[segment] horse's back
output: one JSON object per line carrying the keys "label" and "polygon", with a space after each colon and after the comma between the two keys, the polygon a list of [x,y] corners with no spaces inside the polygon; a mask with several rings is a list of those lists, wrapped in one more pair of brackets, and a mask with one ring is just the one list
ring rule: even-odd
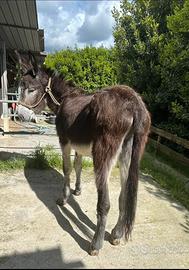
{"label": "horse's back", "polygon": [[89,144],[94,141],[96,137],[106,134],[113,137],[116,136],[123,136],[132,126],[136,112],[143,114],[148,113],[143,102],[139,95],[130,87],[123,85],[117,85],[111,87],[105,88],[91,95],[68,96],[62,103],[57,115],[56,124],[59,137],[65,138],[73,143],[80,144]]}
{"label": "horse's back", "polygon": [[97,126],[114,135],[118,135],[122,133],[124,134],[131,125],[136,117],[140,118],[143,122],[148,116],[148,112],[146,108],[144,103],[139,95],[131,88],[125,85],[116,85],[111,87],[105,88],[100,92],[94,95],[91,101],[90,105],[93,116],[94,115],[93,119]]}

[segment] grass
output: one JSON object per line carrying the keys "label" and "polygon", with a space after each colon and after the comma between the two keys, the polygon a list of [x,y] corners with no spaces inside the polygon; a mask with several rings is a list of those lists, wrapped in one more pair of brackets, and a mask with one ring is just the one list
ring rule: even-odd
{"label": "grass", "polygon": [[[9,155],[9,157],[3,160],[0,160],[0,171],[2,172],[10,170],[23,169],[26,167],[28,168],[39,169],[41,170],[51,168],[49,167],[60,169],[62,169],[62,158],[60,154],[50,145],[48,145],[44,147],[36,147],[35,151],[33,152],[29,155],[28,156],[20,155],[19,154],[15,156]],[[93,167],[93,163],[91,159],[83,158],[82,165],[85,168],[89,167]],[[73,164],[73,158],[72,160],[72,166]]]}
{"label": "grass", "polygon": [[58,152],[55,150],[54,150],[53,146],[49,145],[48,145],[44,147],[37,147],[35,151],[32,156],[27,159],[26,160],[26,164],[27,168],[43,169],[47,169],[51,167],[61,169],[62,167],[62,159]]}
{"label": "grass", "polygon": [[160,184],[160,186],[164,188],[169,191],[171,197],[177,200],[182,204],[188,209],[189,209],[189,195],[185,188],[185,184],[189,180],[188,176],[185,170],[185,174],[181,174],[180,171],[175,170],[174,166],[171,166],[173,161],[169,160],[166,163],[164,157],[160,156],[157,158],[154,154],[150,152],[146,152],[142,158],[140,167],[142,172],[146,173],[154,178],[154,180]]}
{"label": "grass", "polygon": [[0,172],[2,172],[12,170],[19,169],[23,169],[25,165],[25,159],[17,158],[13,158],[9,160],[0,160]]}
{"label": "grass", "polygon": [[[152,149],[148,148],[142,159],[140,168],[142,172],[146,173],[154,178],[155,181],[159,183],[161,187],[167,189],[172,197],[177,200],[181,203],[189,210],[189,195],[185,189],[185,184],[183,180],[188,180],[189,174],[189,169],[187,168],[183,169],[183,168],[175,164],[173,160],[171,160],[164,156],[160,156],[156,157]],[[9,158],[5,160],[0,160],[0,172],[11,170],[28,168],[43,169],[47,169],[51,167],[59,169],[62,169],[62,157],[50,144],[45,147],[37,147],[31,155],[27,157],[22,155]],[[84,168],[93,167],[93,163],[92,160],[84,158],[82,164]],[[177,169],[176,171],[175,166]],[[72,161],[73,164],[73,158]]]}
{"label": "grass", "polygon": [[59,168],[62,167],[61,158],[58,153],[54,150],[52,146],[47,145],[47,146],[43,148],[41,147],[37,147],[34,152],[27,156],[21,154],[21,155],[18,154],[14,156],[13,155],[9,155],[9,157],[3,160],[0,160],[0,171],[14,170],[17,169],[24,169],[25,167],[29,168],[42,169],[47,169],[50,167],[55,167]]}
{"label": "grass", "polygon": [[149,152],[153,157],[154,158],[161,162],[166,164],[170,166],[170,167],[174,169],[178,172],[186,176],[187,177],[189,177],[189,168],[188,166],[181,163],[178,164],[178,161],[173,158],[174,159],[170,159],[166,154],[162,153],[158,153],[158,155],[155,154],[156,151],[152,145],[148,144],[147,147],[147,152]]}

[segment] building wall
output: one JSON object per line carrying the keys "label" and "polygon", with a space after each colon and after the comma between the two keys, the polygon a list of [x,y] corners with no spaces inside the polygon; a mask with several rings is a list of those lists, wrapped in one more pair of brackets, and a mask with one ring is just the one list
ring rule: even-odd
{"label": "building wall", "polygon": [[[0,76],[2,76],[2,52],[0,48]],[[1,102],[0,104],[0,117],[2,116],[3,110],[3,106]],[[1,78],[0,80],[0,101],[2,98],[2,93],[1,82]]]}

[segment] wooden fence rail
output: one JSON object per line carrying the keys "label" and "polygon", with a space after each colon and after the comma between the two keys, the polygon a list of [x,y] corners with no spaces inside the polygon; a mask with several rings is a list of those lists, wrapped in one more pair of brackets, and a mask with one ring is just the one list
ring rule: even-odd
{"label": "wooden fence rail", "polygon": [[179,145],[183,146],[184,148],[189,149],[189,141],[185,139],[183,139],[179,137],[176,135],[175,135],[163,130],[152,126],[151,128],[151,132],[154,133],[171,141],[178,144]]}
{"label": "wooden fence rail", "polygon": [[161,139],[161,137],[165,138],[187,149],[189,149],[189,141],[185,139],[183,139],[175,135],[161,129],[160,129],[153,126],[151,128],[151,133],[158,135],[157,141],[151,138],[149,138],[149,143],[154,147],[156,155],[159,152],[161,152],[165,154],[171,158],[185,165],[189,166],[189,159],[179,153],[160,143]]}

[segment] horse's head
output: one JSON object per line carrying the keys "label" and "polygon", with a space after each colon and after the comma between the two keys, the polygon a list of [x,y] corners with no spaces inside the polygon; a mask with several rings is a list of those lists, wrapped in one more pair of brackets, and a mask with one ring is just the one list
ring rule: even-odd
{"label": "horse's head", "polygon": [[43,96],[45,92],[45,88],[48,83],[48,78],[47,74],[44,73],[41,68],[38,64],[35,57],[31,53],[25,54],[21,54],[16,51],[14,52],[16,53],[20,66],[20,87],[21,91],[20,96],[20,103],[31,109],[36,113],[40,112],[44,109],[46,104],[45,100]]}

